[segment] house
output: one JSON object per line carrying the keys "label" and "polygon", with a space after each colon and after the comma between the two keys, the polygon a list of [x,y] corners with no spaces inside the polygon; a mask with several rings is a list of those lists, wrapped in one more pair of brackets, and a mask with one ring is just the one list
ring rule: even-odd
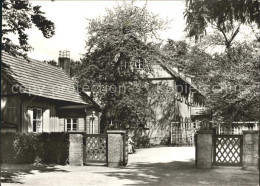
{"label": "house", "polygon": [[[189,138],[191,139],[194,134],[194,129],[197,126],[194,126],[194,122],[198,120],[200,121],[205,119],[210,120],[211,118],[211,110],[205,107],[205,97],[201,91],[192,83],[193,76],[184,73],[182,67],[178,66],[173,68],[159,61],[158,64],[153,65],[153,73],[149,75],[149,80],[154,84],[166,84],[170,89],[169,95],[171,95],[169,99],[154,106],[154,111],[155,115],[152,120],[148,122],[146,128],[147,128],[146,135],[148,135],[150,139],[150,143],[159,144],[165,139],[170,139],[170,137],[174,138],[178,136],[182,138],[184,137],[183,132],[185,132],[185,138]],[[202,110],[205,112],[197,112]],[[163,91],[169,91],[168,89]],[[177,131],[177,133],[173,133]]]}
{"label": "house", "polygon": [[70,70],[70,59],[68,51],[60,51],[59,60],[59,67],[50,65],[46,63],[31,59],[27,60],[21,57],[14,57],[2,51],[2,55],[1,60],[2,64],[1,71],[1,132],[11,131],[20,132],[51,132],[74,131],[83,131],[92,134],[100,133],[100,106],[91,98],[82,92],[77,91],[75,83],[69,76]]}
{"label": "house", "polygon": [[[153,110],[147,123],[145,126],[136,125],[138,127],[129,126],[129,130],[134,132],[136,136],[148,136],[150,143],[159,144],[165,139],[169,139],[173,135],[172,131],[178,128],[179,133],[175,136],[182,136],[183,131],[191,130],[189,136],[194,135],[194,122],[197,120],[201,121],[205,119],[210,120],[211,114],[211,110],[205,107],[205,97],[193,83],[191,75],[185,74],[181,66],[179,66],[172,68],[158,60],[157,63],[152,65],[152,72],[149,73],[146,80],[155,85],[157,92],[157,96],[148,96],[148,106]],[[145,60],[139,60],[134,63],[130,63],[130,59],[121,61],[121,70],[124,70],[128,68],[139,71],[143,76],[145,65]],[[160,99],[166,91],[168,93],[167,97],[163,100]],[[173,123],[178,124],[177,128]],[[192,137],[189,137],[190,141]]]}

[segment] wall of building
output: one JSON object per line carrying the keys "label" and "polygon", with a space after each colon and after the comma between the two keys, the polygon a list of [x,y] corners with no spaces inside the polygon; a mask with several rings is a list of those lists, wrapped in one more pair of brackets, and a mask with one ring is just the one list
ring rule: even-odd
{"label": "wall of building", "polygon": [[[175,88],[176,81],[173,79],[166,79],[160,80],[156,79],[158,80],[153,80],[152,83],[157,84],[167,84],[169,88],[169,92],[166,90],[157,93],[162,94],[158,97],[158,101],[152,100],[152,102],[157,104],[150,105],[153,109],[153,115],[150,120],[147,124],[148,131],[146,131],[146,135],[148,135],[152,144],[160,144],[162,139],[166,140],[164,139],[170,138],[170,125],[171,121],[175,121],[177,116],[183,118],[183,122],[186,119],[191,119],[191,105],[187,103],[188,99],[188,94],[181,94],[177,100],[176,93],[176,86]],[[166,93],[167,96],[163,99],[160,98],[164,96],[163,94]]]}
{"label": "wall of building", "polygon": [[[72,110],[70,109],[68,110],[60,110],[58,114],[59,118],[60,116],[59,121],[60,131],[66,131],[66,121],[64,121],[68,118],[77,118],[77,123],[78,125],[77,130],[80,131],[86,131],[86,133],[91,134],[93,133],[96,134],[100,133],[100,121],[99,112],[93,109],[87,109],[86,113],[85,110],[86,109],[76,109]],[[92,126],[91,119],[94,115],[94,123],[93,132],[92,130]]]}
{"label": "wall of building", "polygon": [[2,96],[1,99],[1,121],[4,122],[10,123],[16,125],[16,130],[19,130],[20,126],[20,97],[16,95],[12,95],[14,96]]}
{"label": "wall of building", "polygon": [[85,114],[86,116],[84,109],[61,109],[63,110],[58,110],[59,122],[59,131],[67,131],[66,123],[66,119],[69,118],[77,118],[77,130],[80,131],[85,131],[86,127],[85,126]]}
{"label": "wall of building", "polygon": [[31,127],[30,125],[31,123],[29,113],[29,108],[40,108],[42,109],[43,117],[43,132],[59,132],[60,130],[59,119],[57,115],[56,109],[56,105],[53,103],[49,101],[43,100],[38,97],[32,96],[27,96],[23,98],[22,99],[22,114],[23,114],[22,118],[23,118],[22,122],[22,126],[21,131],[23,132],[27,132],[29,127]]}
{"label": "wall of building", "polygon": [[1,122],[4,122],[12,124],[17,127],[11,130],[19,130],[20,126],[20,97],[12,92],[12,83],[6,77],[2,76],[1,77]]}
{"label": "wall of building", "polygon": [[[92,109],[88,109],[90,110],[87,110],[86,115],[86,133],[89,134],[94,134],[92,133],[96,134],[100,133],[100,113]],[[93,122],[93,126],[92,123],[92,118],[94,118]]]}

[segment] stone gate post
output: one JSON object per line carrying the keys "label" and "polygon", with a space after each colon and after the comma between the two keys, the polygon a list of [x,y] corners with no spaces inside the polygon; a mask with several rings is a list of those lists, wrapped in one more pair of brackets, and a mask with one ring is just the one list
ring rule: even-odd
{"label": "stone gate post", "polygon": [[259,137],[259,133],[258,131],[254,131],[246,130],[247,131],[243,131],[243,169],[248,170],[258,170],[258,153]]}
{"label": "stone gate post", "polygon": [[209,130],[204,130],[206,131],[197,131],[196,152],[196,167],[198,168],[207,169],[211,169],[212,167],[212,161],[213,137],[213,131]]}
{"label": "stone gate post", "polygon": [[123,165],[123,155],[125,151],[124,148],[124,139],[125,131],[121,130],[108,130],[107,132],[108,136],[108,140],[107,143],[108,143],[107,147],[108,147],[107,151],[108,167],[118,167],[122,165]]}
{"label": "stone gate post", "polygon": [[70,142],[69,151],[69,165],[76,166],[81,166],[83,165],[84,153],[84,144],[83,146],[84,133],[78,132],[70,132],[69,135],[69,144]]}

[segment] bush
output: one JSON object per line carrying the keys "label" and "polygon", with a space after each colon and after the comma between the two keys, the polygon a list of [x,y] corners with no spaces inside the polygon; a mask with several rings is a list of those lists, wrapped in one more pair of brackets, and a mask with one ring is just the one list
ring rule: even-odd
{"label": "bush", "polygon": [[1,142],[0,159],[0,163],[4,163],[27,164],[36,163],[51,164],[49,163],[56,164],[65,164],[68,162],[69,150],[69,135],[66,133],[1,133]]}
{"label": "bush", "polygon": [[40,137],[41,144],[41,148],[39,148],[39,158],[41,161],[42,162],[48,164],[65,164],[68,162],[69,152],[69,137],[68,133],[43,133]]}
{"label": "bush", "polygon": [[147,135],[137,136],[139,135],[134,135],[133,139],[132,139],[135,143],[135,145],[137,148],[142,147],[150,147],[150,139]]}

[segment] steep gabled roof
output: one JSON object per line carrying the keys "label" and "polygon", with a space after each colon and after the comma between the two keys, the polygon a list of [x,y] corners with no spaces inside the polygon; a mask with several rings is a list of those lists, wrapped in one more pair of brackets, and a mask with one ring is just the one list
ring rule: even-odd
{"label": "steep gabled roof", "polygon": [[15,57],[8,54],[2,51],[2,58],[1,56],[2,67],[1,68],[2,74],[11,79],[13,84],[23,85],[23,93],[39,96],[51,99],[65,101],[82,104],[87,104],[76,91],[75,87],[75,83],[73,81],[61,68],[50,65],[46,63],[31,59],[27,60],[21,57]]}
{"label": "steep gabled roof", "polygon": [[200,94],[205,97],[205,95],[198,89],[196,85],[188,81],[187,80],[185,77],[180,74],[179,74],[172,68],[166,65],[161,63],[160,65],[163,67],[163,65],[165,69],[172,75],[179,78],[187,84],[188,84],[195,90]]}
{"label": "steep gabled roof", "polygon": [[206,96],[196,87],[197,86],[187,80],[186,77],[177,72],[176,70],[170,67],[164,63],[162,61],[158,60],[156,65],[160,66],[162,69],[164,71],[157,74],[156,73],[150,76],[149,78],[154,79],[152,78],[156,78],[153,76],[160,75],[158,76],[163,76],[163,77],[158,77],[160,78],[166,77],[164,78],[167,78],[171,77],[178,78],[182,81],[191,86],[193,89],[194,90],[204,97]]}

